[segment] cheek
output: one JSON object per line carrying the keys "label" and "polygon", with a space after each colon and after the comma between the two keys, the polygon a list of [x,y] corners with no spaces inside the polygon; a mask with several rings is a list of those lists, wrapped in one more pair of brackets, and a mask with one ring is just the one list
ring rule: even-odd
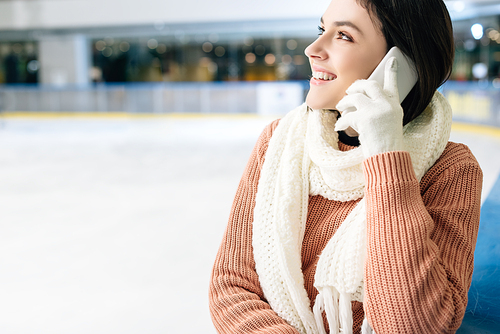
{"label": "cheek", "polygon": [[357,53],[343,59],[342,67],[344,70],[343,81],[352,83],[359,79],[367,79],[374,69],[379,62],[377,58],[374,60],[372,55],[366,55]]}
{"label": "cheek", "polygon": [[374,58],[371,48],[368,52],[360,52],[360,49],[355,52],[350,52],[342,53],[339,50],[336,54],[336,57],[331,59],[332,61],[331,65],[335,68],[338,78],[330,84],[322,86],[311,86],[310,90],[305,101],[314,109],[324,108],[329,109],[334,109],[339,101],[345,96],[345,92],[354,81],[361,79],[367,79],[372,72],[383,57],[384,56]]}

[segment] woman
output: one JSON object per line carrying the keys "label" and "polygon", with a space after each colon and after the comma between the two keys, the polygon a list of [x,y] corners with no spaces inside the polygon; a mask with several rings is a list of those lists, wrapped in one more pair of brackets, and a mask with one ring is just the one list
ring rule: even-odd
{"label": "woman", "polygon": [[[448,78],[453,61],[453,39],[450,19],[442,0],[332,0],[321,21],[320,37],[306,49],[312,70],[311,88],[305,104],[267,127],[257,142],[240,183],[231,212],[229,223],[215,262],[210,288],[210,305],[214,324],[220,333],[432,333],[454,333],[460,326],[467,303],[467,291],[471,281],[474,251],[479,219],[482,171],[467,146],[448,142],[451,123],[451,112],[448,102],[435,90]],[[386,65],[384,86],[367,79],[387,51],[397,45],[415,64],[418,75],[418,82],[400,106],[396,79],[397,63],[393,58]]]}

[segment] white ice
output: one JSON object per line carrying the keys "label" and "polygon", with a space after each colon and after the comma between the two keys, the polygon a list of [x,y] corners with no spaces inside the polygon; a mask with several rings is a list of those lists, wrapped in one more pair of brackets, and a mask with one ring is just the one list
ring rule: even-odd
{"label": "white ice", "polygon": [[[232,200],[240,177],[255,141],[270,118],[136,118],[110,119],[95,118],[19,119],[9,118],[0,120],[0,330],[2,334],[27,333],[46,334],[89,334],[166,333],[170,334],[215,333],[208,310],[208,282],[213,261],[226,224]],[[464,133],[453,133],[453,139],[469,144],[485,171],[485,192],[497,178],[500,168],[500,140]]]}

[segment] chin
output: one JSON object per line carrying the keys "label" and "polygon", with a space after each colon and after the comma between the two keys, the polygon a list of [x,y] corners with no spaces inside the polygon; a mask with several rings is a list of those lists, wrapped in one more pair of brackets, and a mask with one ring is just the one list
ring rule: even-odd
{"label": "chin", "polygon": [[310,108],[315,109],[335,109],[338,102],[338,101],[327,100],[323,98],[325,97],[323,96],[315,96],[316,94],[309,92],[306,98],[306,103]]}

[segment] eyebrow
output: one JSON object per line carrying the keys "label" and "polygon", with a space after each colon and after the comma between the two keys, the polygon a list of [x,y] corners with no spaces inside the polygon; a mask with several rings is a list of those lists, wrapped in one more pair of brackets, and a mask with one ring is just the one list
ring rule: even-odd
{"label": "eyebrow", "polygon": [[[363,33],[360,28],[350,21],[335,21],[334,20],[333,25],[337,27],[345,26],[350,27],[356,30],[362,35],[363,35]],[[324,21],[322,16],[320,22],[324,25]]]}

